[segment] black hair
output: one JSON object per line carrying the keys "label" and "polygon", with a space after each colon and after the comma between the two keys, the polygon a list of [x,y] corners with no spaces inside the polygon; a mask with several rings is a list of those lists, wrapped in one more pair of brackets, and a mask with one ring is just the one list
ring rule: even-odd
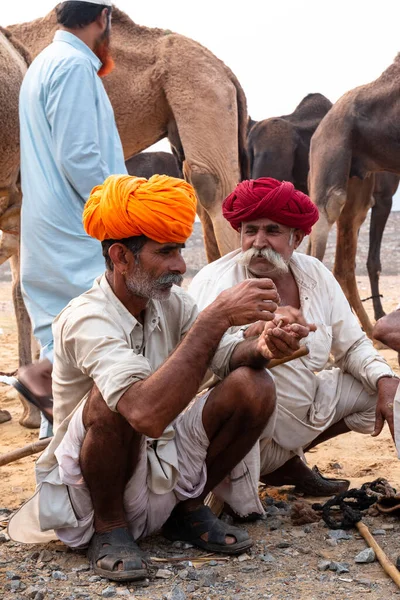
{"label": "black hair", "polygon": [[105,259],[106,265],[107,270],[113,271],[113,264],[108,252],[111,246],[116,243],[120,243],[126,246],[134,255],[137,260],[141,251],[144,246],[149,239],[149,238],[144,235],[139,235],[141,236],[136,236],[118,240],[114,239],[109,239],[102,241],[102,247],[103,255]]}
{"label": "black hair", "polygon": [[110,15],[112,10],[111,6],[79,1],[67,1],[63,2],[56,7],[57,22],[61,25],[69,29],[79,29],[87,26],[94,22],[105,8],[108,10],[108,14]]}

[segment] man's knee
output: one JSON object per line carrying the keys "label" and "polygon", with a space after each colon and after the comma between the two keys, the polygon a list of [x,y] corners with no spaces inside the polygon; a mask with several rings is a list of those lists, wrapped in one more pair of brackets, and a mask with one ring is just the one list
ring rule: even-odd
{"label": "man's knee", "polygon": [[256,370],[248,367],[240,367],[230,374],[232,388],[238,408],[242,410],[248,423],[249,418],[254,424],[254,426],[263,425],[267,423],[275,408],[276,402],[276,394],[275,385],[272,378],[265,369]]}
{"label": "man's knee", "polygon": [[86,430],[95,429],[98,431],[106,431],[115,433],[119,435],[129,435],[130,431],[133,433],[132,429],[126,420],[118,413],[111,410],[108,406],[97,387],[94,385],[85,404],[82,415],[83,420],[83,424]]}

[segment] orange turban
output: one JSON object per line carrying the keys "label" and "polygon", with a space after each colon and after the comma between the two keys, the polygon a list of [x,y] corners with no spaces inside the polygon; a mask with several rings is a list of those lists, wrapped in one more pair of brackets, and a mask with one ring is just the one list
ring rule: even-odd
{"label": "orange turban", "polygon": [[83,223],[85,230],[90,236],[102,241],[106,239],[121,239],[143,235],[160,243],[172,242],[179,243],[184,243],[192,232],[196,211],[196,199],[193,187],[184,180],[163,175],[153,175],[149,180],[142,178],[125,175],[113,175],[108,177],[102,185],[94,187],[83,211]]}

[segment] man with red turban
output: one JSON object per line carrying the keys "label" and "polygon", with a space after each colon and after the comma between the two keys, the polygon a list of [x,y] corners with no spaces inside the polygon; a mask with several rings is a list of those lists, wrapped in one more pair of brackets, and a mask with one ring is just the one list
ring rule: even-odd
{"label": "man with red turban", "polygon": [[[241,236],[241,248],[204,267],[194,278],[188,290],[202,310],[211,304],[220,293],[243,281],[271,278],[281,299],[276,318],[281,314],[302,322],[302,318],[316,325],[316,330],[307,337],[308,355],[276,367],[273,372],[277,395],[277,418],[272,444],[260,438],[261,480],[274,485],[295,484],[298,491],[311,495],[331,495],[347,489],[349,482],[345,480],[329,480],[322,477],[317,468],[310,470],[304,462],[304,451],[323,441],[352,430],[361,433],[379,433],[386,417],[393,434],[393,399],[398,383],[392,370],[362,331],[339,285],[333,275],[316,259],[295,251],[318,219],[318,211],[308,196],[294,188],[293,184],[268,178],[240,182],[223,204],[223,215]],[[248,328],[233,328],[246,338],[256,334],[261,328],[251,324]],[[331,355],[334,359],[334,368],[324,371]]]}
{"label": "man with red turban", "polygon": [[[275,417],[275,387],[265,367],[273,357],[289,356],[299,347],[299,340],[310,332],[308,327],[300,325],[279,329],[273,321],[279,295],[270,279],[248,280],[226,291],[198,316],[196,304],[180,287],[186,267],[180,251],[192,230],[196,209],[195,190],[184,180],[155,175],[149,179],[114,175],[93,189],[82,215],[85,232],[101,241],[107,269],[89,291],[71,301],[54,322],[54,359],[53,380],[55,437],[37,463],[38,493],[10,520],[9,535],[17,541],[42,542],[57,537],[73,548],[89,547],[89,556],[97,574],[119,582],[148,576],[147,564],[134,541],[162,528],[167,539],[188,541],[210,552],[242,553],[253,544],[246,531],[221,522],[202,501],[211,490],[241,515],[263,511],[257,492],[259,477],[259,434],[271,440]],[[224,333],[231,327],[259,321],[265,323],[265,332],[249,341]],[[195,397],[208,368],[218,376],[220,383],[200,396]],[[251,457],[252,469],[244,467],[243,457]]]}

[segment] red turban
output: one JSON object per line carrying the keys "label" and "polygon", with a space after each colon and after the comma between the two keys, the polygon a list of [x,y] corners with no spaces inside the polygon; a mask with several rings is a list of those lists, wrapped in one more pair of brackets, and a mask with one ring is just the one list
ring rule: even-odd
{"label": "red turban", "polygon": [[242,222],[266,218],[291,228],[301,229],[307,235],[311,232],[311,228],[317,221],[319,217],[318,210],[307,195],[295,189],[292,183],[284,181],[283,182],[267,177],[254,180],[245,180],[238,184],[235,189],[224,201],[222,207],[223,215],[235,230],[239,230]]}

